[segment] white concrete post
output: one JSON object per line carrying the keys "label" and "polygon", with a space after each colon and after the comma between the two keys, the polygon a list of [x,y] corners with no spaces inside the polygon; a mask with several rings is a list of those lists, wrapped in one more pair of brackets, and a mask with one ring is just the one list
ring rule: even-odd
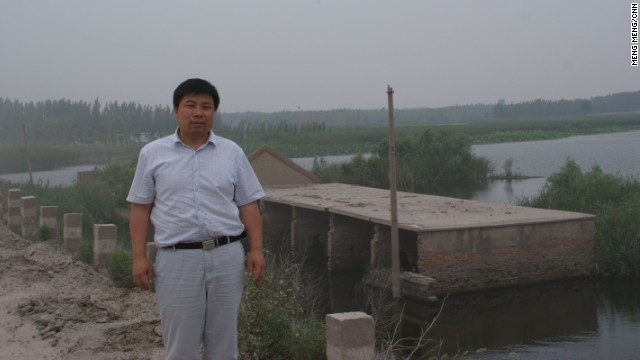
{"label": "white concrete post", "polygon": [[83,236],[82,217],[82,213],[67,213],[63,215],[63,248],[66,253],[73,254],[78,250]]}
{"label": "white concrete post", "polygon": [[21,189],[9,189],[8,192],[7,206],[8,210],[8,217],[7,222],[9,229],[13,232],[17,234],[21,234],[22,228],[21,205]]}
{"label": "white concrete post", "polygon": [[37,218],[37,202],[35,196],[28,196],[24,197],[21,197],[21,213],[22,223],[21,232],[21,236],[27,238],[34,234],[36,230]]}
{"label": "white concrete post", "polygon": [[375,328],[373,318],[368,314],[361,312],[349,312],[347,313],[327,314],[325,320],[326,320],[327,360],[375,360]]}
{"label": "white concrete post", "polygon": [[40,217],[39,224],[41,227],[46,226],[48,230],[48,238],[43,240],[58,240],[58,231],[57,206],[40,206]]}
{"label": "white concrete post", "polygon": [[93,248],[94,262],[94,266],[97,271],[105,275],[108,275],[107,265],[110,257],[117,252],[117,227],[113,224],[94,224],[94,244]]}

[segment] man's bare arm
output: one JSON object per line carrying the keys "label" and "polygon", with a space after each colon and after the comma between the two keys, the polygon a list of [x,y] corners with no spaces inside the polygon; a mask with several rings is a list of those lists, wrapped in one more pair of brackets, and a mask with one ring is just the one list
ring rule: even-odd
{"label": "man's bare arm", "polygon": [[261,217],[257,201],[238,207],[240,211],[239,215],[241,221],[244,225],[249,245],[249,253],[247,259],[247,272],[249,276],[253,276],[253,283],[256,284],[261,280],[264,275],[265,263],[263,253],[263,247],[262,228]]}
{"label": "man's bare arm", "polygon": [[145,290],[150,290],[153,279],[153,269],[147,258],[147,238],[150,226],[150,217],[153,204],[140,204],[132,203],[130,217],[130,232],[133,258],[132,275],[135,284]]}

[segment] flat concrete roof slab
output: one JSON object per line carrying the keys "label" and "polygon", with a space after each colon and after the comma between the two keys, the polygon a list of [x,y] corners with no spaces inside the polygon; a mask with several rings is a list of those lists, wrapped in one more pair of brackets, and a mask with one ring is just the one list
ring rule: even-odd
{"label": "flat concrete roof slab", "polygon": [[[484,203],[476,201],[404,192],[397,192],[398,212],[398,226],[403,229],[420,232],[469,228],[504,226],[593,219],[594,215],[563,211],[540,209],[511,205]],[[320,211],[330,212],[390,226],[390,194],[388,190],[345,184],[331,183],[282,188],[267,188],[265,200]]]}

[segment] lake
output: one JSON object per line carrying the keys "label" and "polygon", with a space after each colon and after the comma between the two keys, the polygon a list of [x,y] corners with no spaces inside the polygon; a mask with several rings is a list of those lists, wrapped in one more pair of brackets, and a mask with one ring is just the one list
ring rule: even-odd
{"label": "lake", "polygon": [[[474,154],[490,159],[495,169],[500,171],[501,167],[508,158],[513,159],[513,172],[529,176],[536,176],[536,178],[523,180],[496,180],[472,185],[456,190],[457,184],[454,188],[442,190],[450,196],[489,202],[514,204],[520,198],[536,195],[544,183],[546,177],[559,170],[568,158],[572,158],[585,170],[590,170],[592,166],[597,164],[606,172],[640,178],[640,131],[631,132],[578,136],[561,139],[538,141],[477,145],[472,147]],[[51,185],[69,185],[76,181],[78,171],[92,170],[96,165],[82,165],[53,170],[33,172],[34,182],[42,181]],[[16,173],[14,174],[0,174],[0,179],[16,182],[25,182],[29,180],[29,173]],[[295,163],[308,170],[312,168],[314,157],[292,158]],[[328,163],[339,163],[349,161],[353,155],[324,156]]]}
{"label": "lake", "polygon": [[477,185],[468,198],[480,201],[497,203],[514,204],[520,199],[537,195],[544,184],[546,177],[560,170],[568,158],[573,159],[585,171],[589,171],[594,165],[598,165],[604,172],[640,179],[640,131],[569,137],[564,139],[510,143],[479,145],[473,146],[473,151],[476,155],[485,157],[491,160],[495,169],[499,171],[507,159],[513,159],[512,172],[525,175],[541,177],[524,180],[496,180]]}
{"label": "lake", "polygon": [[[39,183],[48,184],[51,186],[70,185],[77,181],[77,172],[92,171],[97,165],[79,165],[44,171],[36,171],[32,172],[33,179],[34,183]],[[0,174],[0,179],[1,179],[17,183],[25,182],[29,181],[29,173],[10,173],[8,174]]]}
{"label": "lake", "polygon": [[[568,158],[573,159],[585,171],[589,171],[595,165],[600,166],[604,172],[616,174],[640,179],[640,131],[568,137],[563,139],[479,145],[472,146],[474,154],[488,158],[498,173],[507,159],[513,159],[512,169],[513,173],[535,177],[523,180],[494,180],[473,184],[456,184],[449,186],[443,185],[436,195],[447,196],[503,204],[516,204],[520,199],[537,195],[544,184],[547,176],[560,170]],[[324,157],[329,164],[350,161],[351,155],[326,156]],[[291,159],[296,163],[309,171],[313,164],[313,157]]]}

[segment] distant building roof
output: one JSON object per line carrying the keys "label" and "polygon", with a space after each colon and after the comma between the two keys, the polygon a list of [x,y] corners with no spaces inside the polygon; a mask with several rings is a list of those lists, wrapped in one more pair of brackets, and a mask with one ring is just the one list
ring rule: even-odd
{"label": "distant building roof", "polygon": [[319,183],[318,177],[300,166],[291,160],[281,155],[267,146],[263,145],[247,157],[252,166],[259,180],[263,187],[278,187]]}

